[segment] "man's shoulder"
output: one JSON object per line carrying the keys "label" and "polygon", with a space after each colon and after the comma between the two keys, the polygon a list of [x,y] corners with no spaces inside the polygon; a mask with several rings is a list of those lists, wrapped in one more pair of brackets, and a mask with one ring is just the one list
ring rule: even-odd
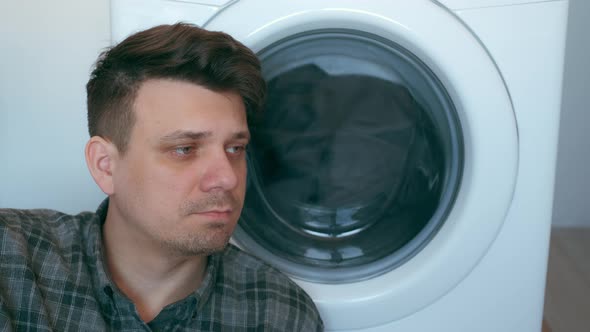
{"label": "man's shoulder", "polygon": [[85,236],[95,214],[88,212],[84,212],[76,215],[72,215],[49,209],[0,209],[0,236],[3,242],[1,255],[17,255],[22,254],[28,256],[29,261],[35,263],[36,260],[45,260],[49,253],[60,255],[64,254],[69,255],[84,250]]}
{"label": "man's shoulder", "polygon": [[[12,209],[0,209],[0,231],[2,264],[0,264],[0,289],[4,290],[0,296],[0,317],[0,321],[10,321],[17,330],[26,327],[45,327],[52,326],[56,330],[68,330],[69,327],[87,324],[90,319],[96,319],[98,310],[91,285],[91,274],[85,263],[85,245],[84,226],[92,216],[88,213],[70,215],[53,210],[41,209],[24,210]],[[86,317],[80,321],[71,319],[73,310],[80,317]]]}
{"label": "man's shoulder", "polygon": [[76,215],[72,215],[49,209],[10,209],[2,208],[0,211],[0,231],[6,236],[16,236],[28,238],[32,236],[41,237],[48,237],[52,239],[58,239],[69,238],[76,235],[85,226],[86,222],[93,218],[94,213],[84,212]]}

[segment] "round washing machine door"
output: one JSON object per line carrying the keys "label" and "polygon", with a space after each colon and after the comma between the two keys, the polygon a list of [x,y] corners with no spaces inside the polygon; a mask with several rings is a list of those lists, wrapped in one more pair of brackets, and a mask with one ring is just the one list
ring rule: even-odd
{"label": "round washing machine door", "polygon": [[410,315],[440,298],[458,284],[484,256],[502,225],[513,195],[518,158],[517,129],[510,97],[499,71],[485,48],[451,12],[431,1],[298,1],[288,2],[240,0],[227,8],[209,22],[206,28],[228,32],[258,53],[268,85],[268,101],[263,116],[250,124],[252,137],[249,153],[248,190],[244,210],[233,241],[287,273],[311,295],[329,329],[357,329],[383,324]]}

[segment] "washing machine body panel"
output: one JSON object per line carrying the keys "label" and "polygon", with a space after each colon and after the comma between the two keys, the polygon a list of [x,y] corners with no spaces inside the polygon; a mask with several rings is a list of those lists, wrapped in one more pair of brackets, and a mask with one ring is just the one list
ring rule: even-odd
{"label": "washing machine body panel", "polygon": [[465,155],[460,189],[445,223],[432,240],[413,258],[392,271],[363,281],[328,284],[294,278],[313,298],[321,312],[328,330],[423,331],[432,329],[462,331],[532,331],[539,327],[543,292],[555,161],[567,1],[554,1],[527,5],[522,1],[478,1],[484,8],[477,8],[464,1],[306,1],[276,2],[247,0],[200,4],[190,1],[151,1],[139,13],[134,0],[113,0],[113,38],[116,42],[129,34],[155,24],[187,21],[229,33],[257,52],[271,44],[295,34],[322,29],[354,29],[394,41],[421,59],[442,82],[454,104],[461,123]]}
{"label": "washing machine body panel", "polygon": [[494,7],[509,6],[528,4],[533,3],[547,1],[553,1],[551,0],[543,0],[539,1],[533,0],[433,0],[439,3],[446,8],[454,11],[470,9],[477,9]]}

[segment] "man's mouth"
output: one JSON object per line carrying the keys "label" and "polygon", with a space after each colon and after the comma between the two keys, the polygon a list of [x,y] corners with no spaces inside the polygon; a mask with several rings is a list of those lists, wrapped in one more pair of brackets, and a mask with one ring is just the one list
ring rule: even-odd
{"label": "man's mouth", "polygon": [[197,212],[196,213],[196,214],[208,217],[215,218],[225,218],[232,214],[232,209],[230,208],[222,208],[220,209],[214,209]]}

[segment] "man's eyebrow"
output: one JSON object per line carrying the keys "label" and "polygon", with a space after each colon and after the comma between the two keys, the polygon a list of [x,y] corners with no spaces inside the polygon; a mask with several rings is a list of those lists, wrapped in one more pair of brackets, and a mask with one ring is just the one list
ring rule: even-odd
{"label": "man's eyebrow", "polygon": [[231,137],[234,139],[244,139],[249,140],[250,138],[250,133],[247,131],[241,131],[236,133]]}
{"label": "man's eyebrow", "polygon": [[213,135],[213,133],[209,131],[197,132],[193,131],[189,131],[177,130],[160,138],[160,142],[167,142],[181,140],[201,140],[205,138],[209,137]]}
{"label": "man's eyebrow", "polygon": [[[213,132],[209,131],[205,131],[199,132],[191,131],[177,130],[160,138],[160,142],[172,142],[180,140],[202,140],[209,137],[213,135]],[[232,135],[232,139],[243,139],[250,140],[250,133],[247,131],[241,131]]]}

